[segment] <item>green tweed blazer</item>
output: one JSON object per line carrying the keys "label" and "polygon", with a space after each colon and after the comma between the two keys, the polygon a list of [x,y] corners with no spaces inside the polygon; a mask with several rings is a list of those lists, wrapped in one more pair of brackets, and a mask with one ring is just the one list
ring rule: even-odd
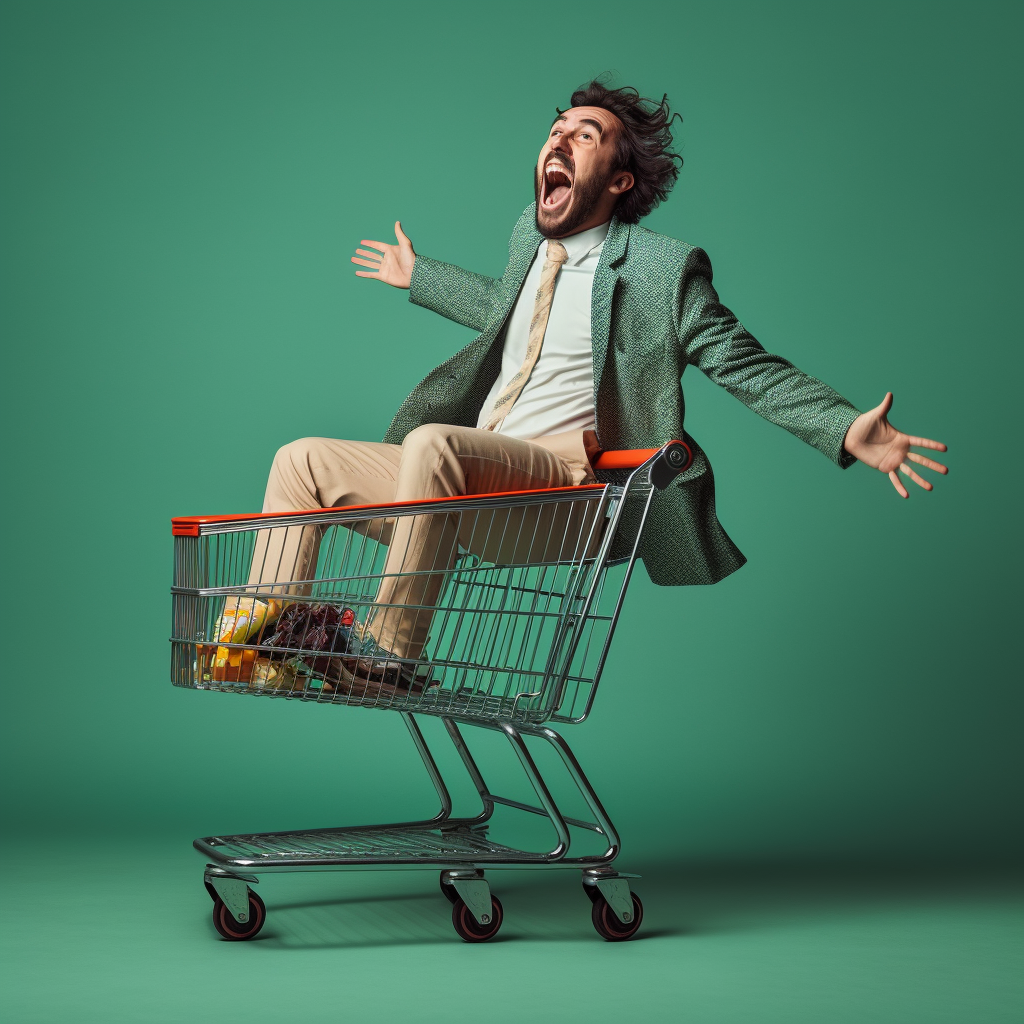
{"label": "green tweed blazer", "polygon": [[[718,300],[707,255],[700,248],[613,218],[595,274],[592,296],[592,336],[596,424],[599,443],[604,450],[657,447],[671,439],[685,439],[695,456],[691,467],[654,498],[639,553],[653,582],[662,585],[712,584],[738,569],[746,560],[716,519],[713,470],[704,452],[683,429],[685,405],[680,379],[691,364],[763,417],[782,426],[844,468],[855,460],[843,450],[844,435],[859,411],[828,386],[765,350]],[[475,426],[483,403],[500,370],[504,328],[541,240],[531,203],[518,222],[510,240],[508,266],[497,280],[417,254],[409,300],[482,333],[427,376],[402,404],[383,440],[399,445],[410,431],[426,422]],[[614,554],[625,554],[635,538],[635,525],[625,521]]]}

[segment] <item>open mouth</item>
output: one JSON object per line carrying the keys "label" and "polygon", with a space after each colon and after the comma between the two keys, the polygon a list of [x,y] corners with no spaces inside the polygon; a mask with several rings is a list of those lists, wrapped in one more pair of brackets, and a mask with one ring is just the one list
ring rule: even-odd
{"label": "open mouth", "polygon": [[543,209],[552,211],[564,205],[569,199],[573,184],[573,171],[560,161],[552,159],[548,161],[544,169],[541,205]]}

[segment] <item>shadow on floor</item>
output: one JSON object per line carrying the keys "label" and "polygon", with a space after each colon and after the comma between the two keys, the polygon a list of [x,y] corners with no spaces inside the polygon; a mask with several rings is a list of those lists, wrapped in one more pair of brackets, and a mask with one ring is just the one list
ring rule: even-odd
{"label": "shadow on floor", "polygon": [[[646,921],[633,942],[760,930],[932,906],[997,901],[1019,897],[1023,886],[1019,874],[1003,870],[932,870],[927,872],[877,867],[722,867],[652,864],[631,884],[644,901]],[[370,883],[361,878],[357,893],[345,893],[345,876],[335,876],[322,884],[323,896],[292,897],[267,886],[261,891],[268,905],[268,922],[257,941],[263,949],[334,948],[436,944],[456,941],[449,905],[437,891],[434,872],[424,872],[395,883],[401,891],[388,891],[389,873],[379,873]],[[603,942],[591,926],[589,901],[581,890],[578,873],[569,871],[533,872],[492,872],[488,879],[504,907],[505,921],[494,942]]]}

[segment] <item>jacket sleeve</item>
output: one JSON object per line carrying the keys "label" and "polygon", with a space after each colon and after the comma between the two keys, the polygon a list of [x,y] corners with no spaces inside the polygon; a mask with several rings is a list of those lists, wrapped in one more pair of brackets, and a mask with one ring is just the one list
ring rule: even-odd
{"label": "jacket sleeve", "polygon": [[704,250],[694,248],[687,256],[676,304],[677,330],[683,358],[764,418],[788,430],[844,468],[857,461],[842,448],[847,430],[859,413],[855,407],[825,383],[806,374],[781,357],[768,353],[719,300],[712,283],[712,267]]}
{"label": "jacket sleeve", "polygon": [[497,298],[500,280],[468,271],[459,267],[417,254],[412,273],[409,301],[432,310],[449,319],[481,332]]}

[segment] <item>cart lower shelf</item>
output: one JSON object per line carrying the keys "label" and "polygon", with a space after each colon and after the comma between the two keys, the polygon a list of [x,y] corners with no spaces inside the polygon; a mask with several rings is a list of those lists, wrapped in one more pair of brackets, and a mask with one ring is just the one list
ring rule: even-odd
{"label": "cart lower shelf", "polygon": [[194,841],[195,848],[217,863],[259,871],[278,864],[299,870],[304,863],[327,867],[327,862],[354,866],[371,860],[374,867],[386,866],[387,862],[419,862],[423,867],[454,860],[458,861],[496,858],[514,863],[528,854],[492,841],[487,836],[485,827],[438,828],[427,825],[395,826],[338,828],[278,833],[207,837]]}

